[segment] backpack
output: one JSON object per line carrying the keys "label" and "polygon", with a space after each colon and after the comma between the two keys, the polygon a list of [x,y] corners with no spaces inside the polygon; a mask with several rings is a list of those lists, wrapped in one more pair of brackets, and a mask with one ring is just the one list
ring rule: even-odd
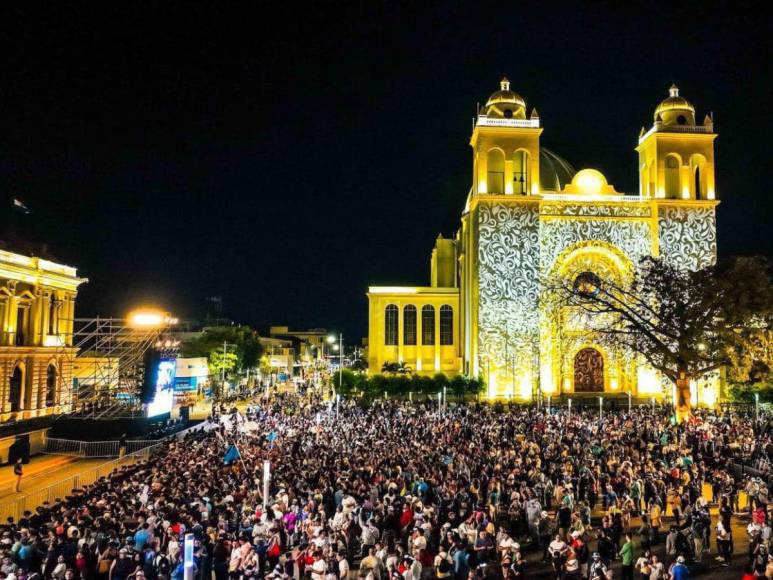
{"label": "backpack", "polygon": [[447,573],[451,571],[451,566],[450,562],[446,559],[442,559],[438,567],[439,572],[443,573]]}
{"label": "backpack", "polygon": [[170,572],[171,564],[168,556],[164,555],[159,555],[156,559],[155,566],[157,574],[163,574],[168,576],[169,572]]}

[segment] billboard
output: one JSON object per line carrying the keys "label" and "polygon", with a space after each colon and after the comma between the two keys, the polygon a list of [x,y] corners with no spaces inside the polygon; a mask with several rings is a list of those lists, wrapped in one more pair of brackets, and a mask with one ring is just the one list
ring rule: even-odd
{"label": "billboard", "polygon": [[147,404],[147,417],[152,417],[171,412],[173,405],[175,380],[176,362],[175,358],[161,357],[152,371],[151,380],[152,397]]}

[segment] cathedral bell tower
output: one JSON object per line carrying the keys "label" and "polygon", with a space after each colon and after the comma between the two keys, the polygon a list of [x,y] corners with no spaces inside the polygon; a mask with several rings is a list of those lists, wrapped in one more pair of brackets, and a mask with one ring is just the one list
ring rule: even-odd
{"label": "cathedral bell tower", "polygon": [[678,87],[671,85],[668,97],[659,104],[654,113],[654,125],[648,130],[642,128],[636,150],[639,154],[640,196],[667,199],[702,200],[714,200],[716,196],[714,176],[714,140],[717,136],[713,130],[713,119],[707,115],[702,125],[697,125],[695,119],[695,107],[680,95]]}
{"label": "cathedral bell tower", "polygon": [[535,195],[540,192],[539,167],[540,154],[539,138],[542,131],[536,109],[532,109],[529,119],[526,114],[526,103],[522,97],[510,89],[510,81],[504,77],[500,83],[500,90],[491,95],[483,108],[479,110],[476,118],[470,143],[473,149],[473,194]]}

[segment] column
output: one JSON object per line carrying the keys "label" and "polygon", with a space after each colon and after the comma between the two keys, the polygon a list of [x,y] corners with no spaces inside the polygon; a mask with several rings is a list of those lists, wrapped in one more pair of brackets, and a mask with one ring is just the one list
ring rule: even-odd
{"label": "column", "polygon": [[6,337],[6,345],[10,346],[14,346],[17,329],[18,307],[18,298],[14,295],[8,297],[8,318],[7,327],[8,331]]}
{"label": "column", "polygon": [[397,362],[399,363],[404,361],[404,325],[403,310],[403,306],[402,302],[398,301],[397,305],[398,309],[398,338],[398,353]]}
{"label": "column", "polygon": [[436,372],[440,372],[441,368],[440,341],[440,305],[438,305],[435,310],[434,323],[434,368]]}
{"label": "column", "polygon": [[43,298],[41,289],[35,289],[34,295],[35,297],[31,307],[31,319],[30,323],[32,336],[31,344],[37,346],[43,344],[43,338],[45,333],[42,322],[42,300]]}
{"label": "column", "polygon": [[64,317],[63,326],[60,326],[60,332],[64,334],[64,344],[70,347],[73,343],[75,300],[76,294],[69,294],[65,295],[63,307],[64,309]]}
{"label": "column", "polygon": [[42,311],[41,345],[48,334],[49,328],[50,313],[51,293],[49,292],[45,292],[42,297],[41,305]]}

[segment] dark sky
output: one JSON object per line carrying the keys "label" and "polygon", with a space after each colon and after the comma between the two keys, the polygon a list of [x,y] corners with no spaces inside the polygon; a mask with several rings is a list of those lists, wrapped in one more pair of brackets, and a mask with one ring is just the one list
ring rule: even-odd
{"label": "dark sky", "polygon": [[621,191],[637,190],[635,145],[641,125],[651,126],[653,110],[674,80],[702,116],[715,113],[719,236],[720,253],[772,253],[770,176],[771,122],[771,28],[762,11],[732,3],[611,3],[583,13],[550,2],[412,3],[252,3],[249,11],[228,13],[217,2],[204,9],[182,4],[160,11],[155,3],[131,3],[134,12],[93,12],[76,3],[51,3],[47,11],[2,8],[0,103],[0,185],[8,207],[15,196],[33,208],[32,223],[15,226],[48,242],[55,255],[91,279],[81,292],[77,315],[122,315],[133,304],[151,300],[185,317],[197,314],[206,295],[222,294],[229,316],[257,327],[285,323],[298,327],[326,326],[358,337],[367,334],[367,285],[428,283],[430,248],[439,231],[452,236],[471,182],[471,156],[468,142],[475,105],[496,89],[503,72],[530,106],[537,106],[544,128],[542,142],[578,167],[595,166]]}

